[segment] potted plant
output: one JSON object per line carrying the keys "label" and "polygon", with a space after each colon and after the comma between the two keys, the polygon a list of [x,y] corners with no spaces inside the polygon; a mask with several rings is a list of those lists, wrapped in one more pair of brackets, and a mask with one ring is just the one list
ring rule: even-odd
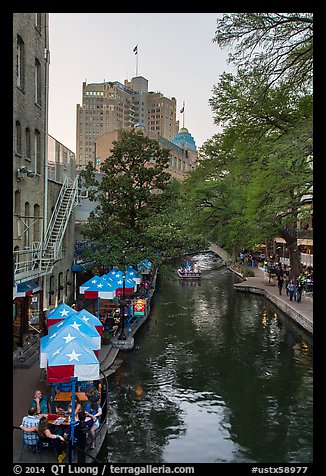
{"label": "potted plant", "polygon": [[87,387],[85,391],[85,394],[90,402],[97,402],[100,398],[100,392],[94,387]]}

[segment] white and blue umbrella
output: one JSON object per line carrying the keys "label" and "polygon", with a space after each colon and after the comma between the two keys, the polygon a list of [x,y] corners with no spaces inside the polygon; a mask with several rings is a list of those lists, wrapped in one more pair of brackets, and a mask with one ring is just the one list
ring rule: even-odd
{"label": "white and blue umbrella", "polygon": [[73,315],[77,315],[77,311],[75,310],[65,303],[61,304],[55,308],[51,309],[47,311],[47,327],[49,330],[49,327]]}
{"label": "white and blue umbrella", "polygon": [[101,277],[96,275],[95,275],[84,283],[79,287],[79,292],[80,294],[84,294],[85,290],[86,290],[91,287],[97,283],[101,281]]}
{"label": "white and blue umbrella", "polygon": [[89,324],[91,324],[96,328],[100,335],[102,335],[103,331],[103,325],[99,318],[95,316],[87,310],[83,309],[76,313],[82,320]]}
{"label": "white and blue umbrella", "polygon": [[141,280],[141,275],[137,273],[137,272],[132,266],[128,265],[126,269],[126,277],[134,280],[136,284],[140,284]]}
{"label": "white and blue umbrella", "polygon": [[58,330],[51,333],[45,336],[40,339],[40,368],[46,368],[47,364],[47,357],[49,353],[71,341],[77,340],[86,347],[92,350],[99,350],[98,343],[96,342],[89,336],[73,326],[61,326]]}
{"label": "white and blue umbrella", "polygon": [[60,329],[64,327],[71,328],[75,328],[81,332],[92,338],[93,341],[96,346],[96,350],[101,348],[101,337],[95,326],[84,321],[80,316],[76,315],[77,316],[72,316],[64,321],[62,321],[55,325],[50,327],[49,332],[51,334],[54,332],[59,332]]}
{"label": "white and blue umbrella", "polygon": [[77,377],[78,381],[100,380],[100,364],[98,359],[92,350],[86,347],[76,339],[70,341],[51,349],[47,357],[47,383],[69,382],[72,377]]}

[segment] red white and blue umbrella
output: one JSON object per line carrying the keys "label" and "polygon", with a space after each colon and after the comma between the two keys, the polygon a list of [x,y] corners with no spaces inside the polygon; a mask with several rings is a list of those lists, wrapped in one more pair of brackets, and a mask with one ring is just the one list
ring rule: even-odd
{"label": "red white and blue umbrella", "polygon": [[128,265],[126,269],[126,277],[134,280],[136,284],[140,284],[141,280],[141,275],[139,275],[135,269],[132,266]]}
{"label": "red white and blue umbrella", "polygon": [[16,290],[15,297],[25,297],[31,295],[36,292],[40,290],[40,288],[38,284],[33,280],[28,281],[17,284],[17,286]]}
{"label": "red white and blue umbrella", "polygon": [[86,347],[81,343],[76,340],[71,340],[71,341],[52,349],[47,358],[47,383],[69,382],[72,377],[77,377],[78,381],[100,380],[100,365],[99,361],[92,350]]}
{"label": "red white and blue umbrella", "polygon": [[77,315],[77,311],[75,310],[65,303],[61,303],[58,307],[47,311],[47,330],[51,326],[73,315]]}
{"label": "red white and blue umbrella", "polygon": [[83,290],[84,297],[88,299],[94,299],[98,298],[103,299],[113,299],[116,295],[115,291],[115,287],[112,283],[105,280],[104,278],[97,276],[80,286],[80,291]]}
{"label": "red white and blue umbrella", "polygon": [[88,280],[79,287],[79,292],[80,294],[84,294],[85,290],[86,290],[90,287],[91,287],[97,283],[97,282],[101,281],[101,277],[96,275],[97,276],[94,276],[90,279]]}
{"label": "red white and blue umbrella", "polygon": [[152,266],[152,262],[146,259],[145,259],[138,263],[137,268],[141,274],[149,274],[151,266]]}
{"label": "red white and blue umbrella", "polygon": [[101,337],[95,326],[86,322],[79,316],[75,315],[70,317],[64,321],[60,322],[49,328],[49,335],[55,332],[59,332],[62,327],[68,328],[66,329],[74,328],[85,334],[89,337],[91,337],[97,349],[101,349]]}
{"label": "red white and blue umbrella", "polygon": [[[91,337],[84,333],[80,331],[80,329],[73,326],[61,326],[59,330],[51,333],[45,336],[40,339],[40,368],[46,368],[47,364],[47,358],[49,353],[71,341],[77,341],[82,344],[86,347],[94,351],[99,350],[98,343],[94,341]],[[97,356],[95,352],[96,358]]]}
{"label": "red white and blue umbrella", "polygon": [[107,274],[105,275],[105,279],[107,282],[111,282],[113,286],[115,286],[115,290],[116,296],[121,296],[123,293],[123,286],[125,289],[125,294],[131,294],[137,291],[137,285],[135,281],[135,280],[130,277],[125,272],[125,279],[123,279],[123,277],[124,273],[122,271],[112,270]]}
{"label": "red white and blue umbrella", "polygon": [[103,332],[103,325],[99,318],[95,316],[87,310],[85,309],[81,309],[77,314],[82,320],[89,324],[93,325],[99,333],[101,336]]}

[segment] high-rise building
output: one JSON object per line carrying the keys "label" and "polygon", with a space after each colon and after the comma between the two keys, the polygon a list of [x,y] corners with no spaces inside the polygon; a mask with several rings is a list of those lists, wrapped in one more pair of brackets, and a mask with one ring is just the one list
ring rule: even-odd
{"label": "high-rise building", "polygon": [[77,167],[83,167],[89,162],[95,163],[94,144],[97,138],[102,135],[116,130],[127,129],[137,126],[154,132],[166,139],[170,140],[178,131],[179,124],[176,120],[176,99],[164,97],[162,93],[148,91],[148,80],[138,75],[129,81],[125,80],[124,84],[117,81],[98,83],[89,83],[83,82],[82,89],[82,105],[77,104],[76,151]]}

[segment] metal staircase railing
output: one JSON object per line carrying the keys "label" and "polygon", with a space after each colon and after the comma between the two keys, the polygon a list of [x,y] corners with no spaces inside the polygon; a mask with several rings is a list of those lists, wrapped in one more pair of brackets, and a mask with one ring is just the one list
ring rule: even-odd
{"label": "metal staircase railing", "polygon": [[43,276],[51,273],[55,262],[59,260],[62,256],[62,243],[67,226],[73,209],[78,203],[79,197],[78,180],[78,176],[73,180],[66,177],[63,183],[52,214],[45,236],[44,242],[33,242],[32,246],[20,251],[14,253],[14,285],[18,282]]}
{"label": "metal staircase railing", "polygon": [[41,268],[50,272],[55,262],[62,258],[62,243],[72,210],[78,204],[78,178],[77,176],[73,182],[70,178],[66,177],[64,181],[55,205],[46,233],[43,248],[41,263]]}

